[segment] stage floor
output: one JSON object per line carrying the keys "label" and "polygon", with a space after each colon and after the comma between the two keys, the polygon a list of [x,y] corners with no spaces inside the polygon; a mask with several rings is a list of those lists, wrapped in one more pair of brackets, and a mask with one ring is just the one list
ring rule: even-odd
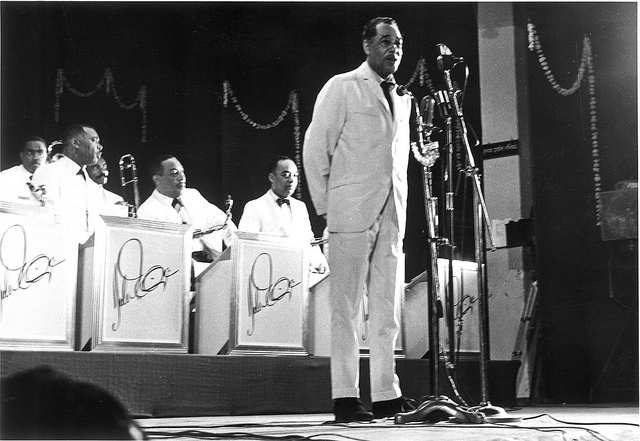
{"label": "stage floor", "polygon": [[332,424],[333,414],[313,414],[207,417],[153,418],[136,419],[150,439],[201,439],[234,440],[276,439],[281,440],[308,439],[316,441],[326,440],[399,441],[429,440],[448,441],[484,441],[488,440],[529,441],[589,441],[593,440],[630,441],[640,439],[638,405],[600,405],[578,406],[528,407],[506,410],[508,416],[523,418],[520,422],[505,423],[461,424],[441,422],[435,424],[415,423],[396,425],[392,419],[379,420],[369,423]]}

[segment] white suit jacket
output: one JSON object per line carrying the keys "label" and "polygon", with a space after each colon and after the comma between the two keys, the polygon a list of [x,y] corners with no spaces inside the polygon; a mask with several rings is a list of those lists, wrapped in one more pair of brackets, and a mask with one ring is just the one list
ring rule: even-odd
{"label": "white suit jacket", "polygon": [[103,203],[101,213],[106,215],[126,217],[128,216],[128,208],[124,200],[121,196],[106,189],[102,185],[100,193],[101,194]]}
{"label": "white suit jacket", "polygon": [[68,157],[62,155],[56,162],[43,164],[35,172],[31,181],[34,186],[44,185],[46,191],[45,200],[45,205],[52,208],[62,222],[69,223],[72,229],[78,236],[79,243],[84,243],[93,234],[95,227],[101,220],[99,215],[102,211],[103,203],[99,186],[87,176],[85,168],[80,166]]}
{"label": "white suit jacket", "polygon": [[[276,201],[277,196],[271,189],[260,198],[250,201],[245,205],[239,225],[239,231],[260,232],[294,238],[307,246],[314,238],[307,208],[305,203],[294,198],[289,198],[291,214],[290,223],[281,211],[288,210],[286,206],[278,206]],[[310,260],[311,265],[315,267],[321,264],[327,267],[326,260],[319,247],[311,247]]]}
{"label": "white suit jacket", "polygon": [[[180,198],[192,222],[194,229],[204,229],[223,224],[226,218],[226,214],[216,206],[210,203],[202,196],[198,190],[190,188],[185,188]],[[172,205],[173,199],[163,195],[155,189],[151,196],[138,208],[137,213],[138,218],[159,221],[179,223],[183,222],[182,218]],[[203,241],[208,247],[217,251],[222,251],[222,240],[229,247],[237,229],[234,223],[230,220],[226,228],[192,240],[192,251],[203,251]]]}
{"label": "white suit jacket", "polygon": [[28,185],[31,179],[32,174],[21,164],[0,172],[0,200],[16,203],[36,204],[40,203],[32,195]]}
{"label": "white suit jacket", "polygon": [[380,84],[382,79],[365,62],[355,70],[332,77],[321,90],[315,104],[312,121],[305,135],[303,154],[304,169],[310,193],[317,213],[327,215],[327,224],[329,232],[360,232],[368,229],[380,213],[391,190],[394,198],[401,236],[403,238],[406,220],[407,180],[407,169],[410,146],[409,124],[411,101],[408,96],[399,96],[394,89],[391,93],[394,109],[393,118]]}

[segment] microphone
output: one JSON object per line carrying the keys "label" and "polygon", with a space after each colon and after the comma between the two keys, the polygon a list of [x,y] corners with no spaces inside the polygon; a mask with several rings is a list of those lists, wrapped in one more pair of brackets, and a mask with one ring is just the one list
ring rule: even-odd
{"label": "microphone", "polygon": [[396,91],[397,95],[402,96],[407,95],[412,96],[411,92],[404,86],[402,85],[397,85]]}
{"label": "microphone", "polygon": [[438,68],[442,71],[450,70],[458,64],[464,62],[464,59],[461,57],[455,57],[447,46],[443,44],[437,44],[440,54],[437,58],[437,62]]}
{"label": "microphone", "polygon": [[435,101],[436,101],[439,113],[442,119],[446,119],[452,115],[451,105],[449,95],[446,91],[437,91],[435,95]]}
{"label": "microphone", "polygon": [[427,95],[423,97],[420,108],[423,116],[424,125],[428,128],[433,128],[433,118],[435,103],[435,99],[431,95]]}

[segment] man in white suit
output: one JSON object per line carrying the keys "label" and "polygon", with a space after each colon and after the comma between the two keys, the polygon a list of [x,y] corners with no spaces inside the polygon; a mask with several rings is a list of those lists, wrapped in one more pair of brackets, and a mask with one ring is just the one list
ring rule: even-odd
{"label": "man in white suit", "polygon": [[[151,173],[155,186],[155,190],[147,200],[141,204],[137,211],[138,218],[144,219],[187,224],[193,225],[194,229],[204,231],[213,227],[223,225],[227,218],[226,214],[216,206],[210,203],[195,189],[186,187],[186,177],[183,166],[175,156],[168,154],[157,156],[151,166]],[[230,219],[226,227],[192,240],[192,256],[194,260],[201,262],[212,262],[222,251],[222,242],[229,247],[237,229],[234,223]]]}
{"label": "man in white suit", "polygon": [[[361,41],[367,59],[357,69],[331,78],[320,91],[315,104],[312,121],[305,135],[303,158],[309,188],[317,214],[326,216],[329,235],[329,263],[331,270],[330,288],[332,301],[331,376],[335,418],[337,422],[362,421],[391,416],[398,412],[414,410],[416,404],[403,396],[395,370],[394,349],[399,330],[396,312],[400,305],[402,285],[402,245],[405,229],[407,190],[407,169],[410,144],[409,122],[411,106],[410,97],[397,94],[394,76],[403,54],[401,33],[395,20],[380,16],[365,25]],[[357,333],[357,318],[361,308],[363,285],[367,289],[369,300],[370,377],[372,412],[367,411],[360,400],[359,379],[359,345]]]}
{"label": "man in white suit", "polygon": [[0,200],[18,203],[33,204],[37,204],[38,200],[32,194],[31,189],[32,185],[31,181],[34,171],[46,162],[47,152],[45,140],[38,136],[27,137],[23,142],[20,154],[21,164],[10,168],[0,172]]}
{"label": "man in white suit", "polygon": [[52,209],[60,221],[69,225],[71,231],[75,234],[79,244],[84,244],[88,242],[100,220],[99,215],[102,208],[102,200],[100,196],[100,189],[97,184],[87,177],[86,166],[96,163],[102,154],[103,147],[96,129],[92,125],[82,124],[73,124],[65,129],[62,140],[62,155],[54,162],[44,164],[35,171],[31,181],[35,189],[41,189],[40,198],[41,202]]}
{"label": "man in white suit", "polygon": [[[239,231],[259,232],[294,238],[302,244],[309,246],[314,237],[307,208],[304,202],[291,197],[298,185],[298,169],[294,161],[286,156],[279,156],[269,163],[268,177],[271,187],[264,195],[257,199],[250,201],[245,205],[242,217],[239,223]],[[309,262],[312,269],[323,274],[328,266],[326,260],[319,247],[313,246],[310,250],[310,257]]]}

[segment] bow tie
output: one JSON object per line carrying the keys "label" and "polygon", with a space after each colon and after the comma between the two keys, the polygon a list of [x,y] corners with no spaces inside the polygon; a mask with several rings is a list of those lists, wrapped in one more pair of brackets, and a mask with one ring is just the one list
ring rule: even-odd
{"label": "bow tie", "polygon": [[278,206],[282,206],[284,204],[290,205],[290,200],[286,198],[277,198],[276,203],[277,201]]}

